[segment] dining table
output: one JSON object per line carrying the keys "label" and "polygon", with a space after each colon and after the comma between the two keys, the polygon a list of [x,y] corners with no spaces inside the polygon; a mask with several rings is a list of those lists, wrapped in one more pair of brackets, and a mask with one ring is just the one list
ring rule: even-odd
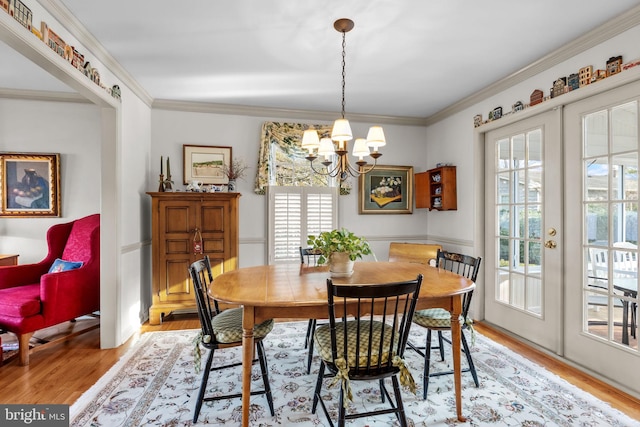
{"label": "dining table", "polygon": [[462,414],[461,379],[461,327],[459,317],[462,311],[462,297],[475,288],[475,283],[469,279],[446,270],[423,264],[406,262],[371,262],[359,261],[354,264],[354,273],[348,277],[331,277],[328,266],[309,267],[305,264],[280,264],[246,267],[226,272],[215,277],[209,290],[210,297],[220,302],[243,307],[242,366],[242,426],[248,427],[251,392],[251,375],[254,346],[253,327],[267,319],[328,319],[327,296],[327,279],[338,285],[368,285],[415,280],[419,274],[424,275],[416,309],[433,308],[443,308],[451,313],[452,352],[457,419],[463,423],[466,419]]}

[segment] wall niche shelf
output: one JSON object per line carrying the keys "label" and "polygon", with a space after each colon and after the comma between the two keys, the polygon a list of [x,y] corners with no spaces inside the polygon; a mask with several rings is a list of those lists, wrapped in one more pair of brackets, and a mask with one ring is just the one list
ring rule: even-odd
{"label": "wall niche shelf", "polygon": [[430,210],[457,210],[456,170],[456,166],[441,166],[424,172],[415,174],[416,198],[416,208],[427,208]]}

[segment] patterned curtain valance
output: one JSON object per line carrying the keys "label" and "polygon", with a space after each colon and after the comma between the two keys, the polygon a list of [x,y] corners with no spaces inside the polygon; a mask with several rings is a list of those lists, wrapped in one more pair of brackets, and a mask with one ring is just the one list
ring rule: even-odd
{"label": "patterned curtain valance", "polygon": [[265,122],[262,127],[257,173],[256,175],[254,193],[264,195],[269,184],[269,180],[271,163],[271,150],[272,144],[276,144],[282,150],[287,153],[302,152],[301,144],[304,131],[310,128],[317,129],[320,137],[329,137],[331,132],[331,125],[318,125],[295,123]]}

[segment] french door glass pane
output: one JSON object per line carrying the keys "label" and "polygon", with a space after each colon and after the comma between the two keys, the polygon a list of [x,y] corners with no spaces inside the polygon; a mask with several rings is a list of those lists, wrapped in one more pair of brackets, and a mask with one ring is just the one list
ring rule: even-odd
{"label": "french door glass pane", "polygon": [[496,141],[495,151],[497,167],[496,178],[496,211],[499,234],[496,238],[496,249],[498,253],[496,300],[538,316],[543,314],[542,293],[542,240],[544,232],[542,199],[543,201],[543,173],[544,175],[542,128],[537,128],[526,132],[514,134],[509,137]]}
{"label": "french door glass pane", "polygon": [[604,340],[638,350],[637,339],[630,343],[630,336],[636,336],[633,324],[637,324],[638,250],[638,108],[636,100],[583,116],[583,137],[584,187],[583,198],[584,226],[585,233],[583,250],[584,258],[584,331]]}

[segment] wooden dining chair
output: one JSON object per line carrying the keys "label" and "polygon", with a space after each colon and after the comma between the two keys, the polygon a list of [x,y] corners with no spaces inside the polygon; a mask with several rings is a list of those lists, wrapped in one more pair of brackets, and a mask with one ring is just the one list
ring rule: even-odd
{"label": "wooden dining chair", "polygon": [[[422,274],[414,280],[403,282],[372,285],[334,285],[331,279],[327,279],[328,308],[329,322],[316,328],[314,339],[321,358],[312,407],[312,414],[316,411],[319,402],[331,425],[334,425],[321,394],[324,377],[337,377],[339,384],[338,415],[338,426],[344,426],[346,420],[385,414],[395,414],[401,426],[407,426],[407,422],[400,390],[400,383],[415,393],[415,384],[412,376],[404,362],[403,357],[422,281]],[[390,408],[349,414],[346,410],[352,397],[350,381],[379,381],[382,401],[388,400]],[[391,377],[395,404],[384,384],[384,379]]]}
{"label": "wooden dining chair", "polygon": [[[408,342],[408,346],[424,357],[423,386],[423,399],[426,399],[430,377],[452,374],[452,370],[430,373],[430,354],[432,349],[438,349],[442,361],[444,361],[444,342],[451,344],[451,341],[443,336],[443,331],[451,331],[451,314],[447,310],[440,308],[431,308],[416,311],[413,318],[414,323],[426,328],[427,332],[426,341],[424,347]],[[470,279],[475,282],[480,268],[481,258],[457,253],[438,250],[436,260],[437,267],[453,272]],[[468,365],[462,372],[471,372],[476,388],[479,384],[476,371],[465,335],[465,331],[472,328],[472,320],[468,317],[473,291],[464,294],[462,305],[462,312],[460,317],[462,350],[466,357]],[[432,331],[437,331],[438,346],[432,348]]]}
{"label": "wooden dining chair", "polygon": [[[209,297],[208,288],[213,279],[211,270],[209,257],[205,255],[204,259],[192,263],[189,269],[195,293],[196,304],[201,326],[201,334],[195,348],[196,360],[196,372],[201,366],[200,356],[200,345],[209,351],[205,366],[194,413],[193,424],[197,423],[203,402],[242,397],[241,393],[205,397],[210,372],[233,367],[241,366],[240,362],[222,366],[212,367],[215,350],[242,346],[242,319],[243,313],[242,308],[232,308],[220,311],[215,301]],[[265,394],[267,399],[271,415],[274,416],[274,406],[269,381],[267,363],[264,347],[263,340],[273,328],[274,322],[271,318],[254,327],[254,340],[258,356],[253,362],[259,362],[264,385],[264,389],[251,392],[251,395]]]}
{"label": "wooden dining chair", "polygon": [[435,265],[435,260],[437,256],[437,251],[442,249],[442,245],[436,244],[410,243],[395,242],[391,242],[389,246],[389,255],[388,260],[391,262],[413,262],[425,264],[431,264]]}

